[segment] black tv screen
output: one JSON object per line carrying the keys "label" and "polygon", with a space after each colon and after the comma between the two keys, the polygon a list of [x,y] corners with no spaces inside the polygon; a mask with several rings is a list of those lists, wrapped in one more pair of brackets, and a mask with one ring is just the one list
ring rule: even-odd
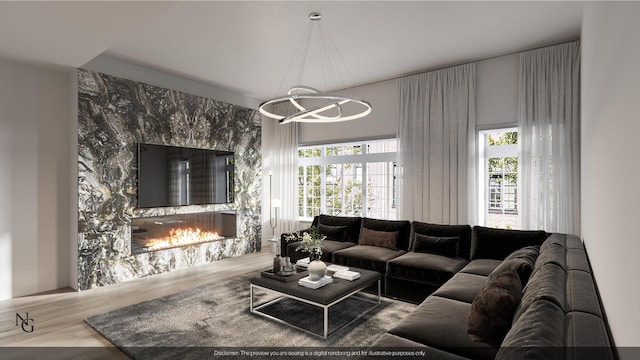
{"label": "black tv screen", "polygon": [[143,143],[138,143],[138,208],[145,208],[229,203],[233,203],[234,156],[233,152],[162,145]]}

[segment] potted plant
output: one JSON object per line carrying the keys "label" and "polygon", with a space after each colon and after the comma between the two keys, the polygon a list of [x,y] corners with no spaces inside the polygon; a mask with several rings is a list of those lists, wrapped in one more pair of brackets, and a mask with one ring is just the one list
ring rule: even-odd
{"label": "potted plant", "polygon": [[326,273],[326,264],[320,260],[322,253],[322,242],[326,239],[325,235],[320,234],[314,226],[311,226],[308,230],[300,232],[294,232],[286,237],[286,241],[297,241],[301,240],[301,244],[294,250],[299,251],[308,252],[310,261],[308,268],[310,279],[314,281],[322,278]]}
{"label": "potted plant", "polygon": [[326,238],[326,236],[318,233],[315,226],[311,226],[310,228],[304,231],[296,232],[292,233],[286,237],[286,241],[301,241],[301,244],[294,250],[298,251],[309,252],[310,261],[319,260],[322,254],[322,243]]}

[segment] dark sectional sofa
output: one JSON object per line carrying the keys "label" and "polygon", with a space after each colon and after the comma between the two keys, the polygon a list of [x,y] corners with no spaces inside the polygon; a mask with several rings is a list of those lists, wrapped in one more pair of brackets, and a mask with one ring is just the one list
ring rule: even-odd
{"label": "dark sectional sofa", "polygon": [[[618,358],[612,346],[608,329],[584,246],[579,238],[573,235],[532,231],[503,230],[463,225],[443,225],[412,222],[339,217],[320,215],[311,224],[329,233],[322,258],[334,263],[379,271],[385,280],[383,289],[386,295],[419,303],[416,309],[394,326],[374,343],[373,347],[381,350],[419,347],[431,359],[613,359]],[[517,270],[522,290],[518,289],[517,307],[508,318],[509,324],[497,341],[475,341],[469,336],[470,314],[483,314],[488,322],[494,322],[479,310],[480,298],[490,293],[488,285],[507,270]],[[388,232],[396,235],[395,249],[371,245],[362,245],[360,234],[363,230],[368,234],[381,234],[374,231]],[[297,243],[286,243],[283,238],[281,252],[297,260],[307,255],[295,251]]]}
{"label": "dark sectional sofa", "polygon": [[[328,238],[323,242],[322,260],[336,264],[378,271],[382,274],[383,291],[385,295],[399,298],[416,303],[421,301],[465,266],[469,262],[472,228],[467,225],[442,225],[396,220],[382,220],[367,218],[320,215],[315,217],[311,225]],[[458,241],[452,249],[453,253],[446,254],[438,249],[416,249],[420,235],[442,238],[457,237]],[[363,229],[370,230],[375,233],[387,232],[396,234],[396,240],[393,246],[384,247],[363,243],[360,238]],[[290,234],[283,234],[281,238],[281,255],[289,256],[294,262],[309,255],[295,250],[301,244],[297,242],[287,242],[286,237]]]}

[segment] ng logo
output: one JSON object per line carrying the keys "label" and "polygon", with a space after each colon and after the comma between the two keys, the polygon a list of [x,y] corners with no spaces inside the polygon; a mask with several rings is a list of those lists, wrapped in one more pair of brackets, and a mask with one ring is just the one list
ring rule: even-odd
{"label": "ng logo", "polygon": [[26,332],[30,333],[34,331],[34,326],[29,324],[31,323],[29,322],[33,323],[34,319],[29,317],[28,311],[26,314],[25,312],[25,317],[23,317],[18,313],[16,313],[16,326],[20,325],[23,331]]}

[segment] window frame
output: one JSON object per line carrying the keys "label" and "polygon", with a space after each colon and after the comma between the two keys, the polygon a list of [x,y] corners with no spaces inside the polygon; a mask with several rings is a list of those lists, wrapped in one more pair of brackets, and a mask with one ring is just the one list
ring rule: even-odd
{"label": "window frame", "polygon": [[[513,157],[517,157],[519,163],[521,158],[520,145],[520,141],[516,144],[487,146],[487,139],[489,134],[499,132],[520,132],[519,128],[513,124],[501,126],[488,126],[477,130],[478,150],[478,176],[476,180],[478,184],[478,193],[477,210],[478,212],[477,217],[478,223],[482,226],[488,226],[487,221],[487,215],[489,215],[491,198],[488,176],[489,172],[489,159],[494,158]],[[520,194],[520,184],[521,176],[517,176],[515,196],[517,200],[521,199]],[[519,218],[521,215],[520,208],[516,201],[516,206]],[[520,166],[518,166],[518,175],[520,175]],[[504,195],[501,200],[504,202]],[[502,186],[503,191],[505,186]],[[500,193],[503,195],[504,191]]]}
{"label": "window frame", "polygon": [[[368,200],[367,196],[368,190],[368,177],[367,164],[372,163],[378,163],[395,164],[397,161],[397,138],[384,138],[386,139],[367,140],[337,143],[302,145],[298,146],[298,152],[307,149],[321,148],[320,156],[308,157],[298,157],[298,168],[303,167],[303,176],[306,176],[307,166],[321,166],[320,177],[321,175],[320,194],[320,213],[326,213],[326,166],[352,164],[360,164],[361,168],[362,208],[360,216],[368,216]],[[337,146],[360,146],[362,150],[361,154],[338,155],[326,155],[327,148]],[[396,141],[396,151],[370,153],[367,148],[367,145],[391,141]],[[314,215],[307,216],[308,205],[300,203],[300,196],[298,196],[298,209],[303,208],[303,215],[299,215],[299,220],[304,222],[313,220]],[[397,178],[398,174],[392,170],[397,170],[397,166],[389,166],[393,173],[389,174],[392,186],[397,186]],[[391,189],[386,192],[392,196],[398,194],[397,189]],[[389,203],[395,205],[399,199],[388,198]],[[345,183],[343,181],[342,186],[344,190]],[[306,186],[306,182],[301,186]]]}

